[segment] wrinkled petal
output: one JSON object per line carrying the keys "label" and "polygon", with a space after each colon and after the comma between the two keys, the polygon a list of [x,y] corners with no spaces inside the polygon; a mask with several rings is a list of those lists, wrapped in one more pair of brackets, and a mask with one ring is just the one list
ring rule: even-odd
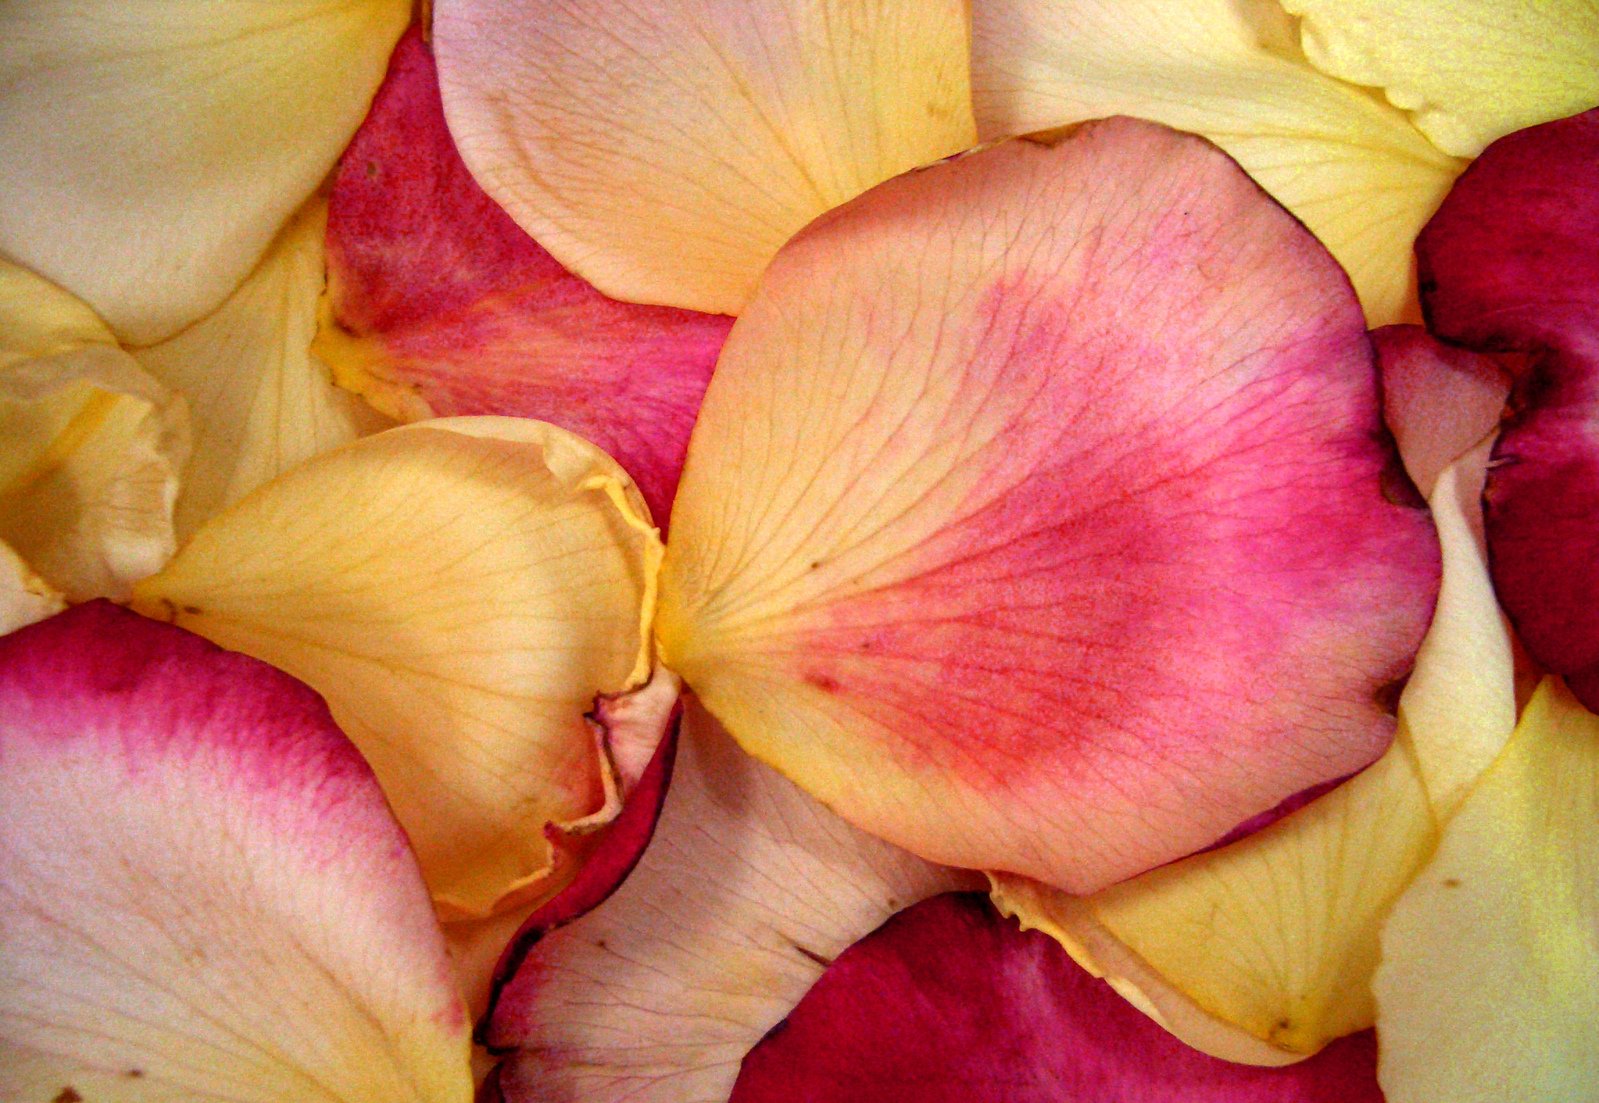
{"label": "wrinkled petal", "polygon": [[1481,543],[1479,496],[1488,452],[1484,445],[1440,477],[1432,502],[1443,551],[1444,573],[1436,616],[1401,702],[1399,731],[1393,748],[1374,765],[1330,793],[1240,842],[1159,869],[1082,899],[1018,878],[996,877],[995,898],[1002,910],[1058,938],[1081,964],[1112,983],[1150,1016],[1196,1048],[1232,1060],[1269,1065],[1315,1052],[1332,1039],[1373,1025],[1370,979],[1378,962],[1378,931],[1388,908],[1432,852],[1440,823],[1504,744],[1516,717],[1510,637],[1494,602]]}
{"label": "wrinkled petal", "polygon": [[665,518],[675,491],[695,414],[731,320],[724,316],[615,302],[571,274],[518,226],[471,178],[446,128],[432,55],[415,31],[400,43],[371,113],[341,162],[331,198],[327,310],[316,347],[341,382],[399,420],[484,413],[532,417],[559,425],[599,445],[634,477],[653,512]]}
{"label": "wrinkled petal", "polygon": [[180,539],[187,539],[207,518],[301,461],[391,424],[363,402],[333,385],[328,368],[309,353],[324,283],[323,243],[327,204],[315,199],[293,219],[250,277],[218,310],[159,345],[133,350],[137,361],[156,378],[185,397],[193,414],[193,451],[183,474],[176,519]]}
{"label": "wrinkled petal", "polygon": [[1376,1049],[1369,1035],[1342,1042],[1310,1061],[1284,1070],[1233,1065],[1199,1053],[1163,1033],[1072,962],[1050,939],[1021,931],[998,915],[978,896],[944,895],[902,912],[842,954],[785,1020],[746,1057],[731,1103],[1159,1103],[1383,1103],[1375,1074]]}
{"label": "wrinkled petal", "polygon": [[1495,587],[1531,657],[1566,677],[1573,691],[1590,707],[1599,706],[1599,620],[1592,615],[1594,594],[1599,591],[1599,249],[1599,108],[1578,116],[1519,132],[1493,144],[1461,180],[1417,243],[1428,321],[1436,336],[1468,347],[1525,354],[1527,365],[1511,403],[1516,411],[1499,439],[1487,492],[1486,521]]}
{"label": "wrinkled petal", "polygon": [[1490,142],[1516,130],[1570,114],[1599,102],[1599,5],[1590,0],[1337,0],[1282,0],[1283,8],[1302,18],[1302,41],[1308,60],[1329,74],[1357,84],[1380,87],[1394,105],[1409,112],[1418,128],[1440,149],[1460,157],[1474,157]]}
{"label": "wrinkled petal", "polygon": [[468,1027],[417,865],[369,770],[313,692],[266,665],[103,603],[92,603],[0,640],[0,1035],[0,1081],[7,1099],[47,1101],[259,1101],[321,1099],[353,1103],[467,1103],[472,1097]]}
{"label": "wrinkled petal", "polygon": [[762,270],[783,243],[814,217],[893,175],[968,148],[975,140],[969,100],[967,15],[964,4],[949,0],[644,0],[622,5],[599,0],[436,0],[433,32],[447,115],[465,161],[482,187],[565,266],[613,298],[728,314],[739,314]]}
{"label": "wrinkled petal", "polygon": [[616,807],[605,735],[584,719],[596,696],[639,685],[649,673],[645,638],[658,545],[636,492],[620,469],[592,446],[549,425],[513,419],[450,419],[390,430],[317,457],[257,491],[205,525],[161,574],[139,585],[136,606],[287,670],[326,696],[336,720],[369,758],[415,848],[445,917],[483,916],[540,895],[561,867],[545,825],[594,828],[596,812]]}
{"label": "wrinkled petal", "polygon": [[1194,851],[1290,795],[1369,764],[1393,736],[1391,685],[1408,671],[1432,610],[1438,551],[1432,531],[1380,433],[1374,371],[1359,309],[1330,256],[1209,142],[1125,118],[1088,125],[1053,146],[1017,141],[897,179],[815,224],[778,257],[722,356],[693,439],[662,580],[661,653],[740,742],[858,825],[938,862],[1013,872],[1084,892]]}
{"label": "wrinkled petal", "polygon": [[678,763],[654,839],[630,877],[602,907],[557,929],[525,931],[515,974],[501,993],[486,1034],[490,1046],[515,1050],[501,1067],[499,1086],[505,1100],[579,1099],[591,1103],[725,1103],[742,1056],[787,1013],[839,952],[905,904],[973,882],[973,875],[938,868],[854,830],[778,776],[748,757],[702,712],[691,708],[685,718]]}
{"label": "wrinkled petal", "polygon": [[174,550],[173,510],[179,474],[188,452],[188,418],[182,402],[139,368],[90,310],[72,296],[27,271],[0,261],[0,536],[49,586],[76,602],[99,596],[125,598],[131,583],[160,569]]}
{"label": "wrinkled petal", "polygon": [[67,606],[64,597],[46,582],[37,576],[9,545],[0,541],[0,636],[55,614]]}
{"label": "wrinkled petal", "polygon": [[1112,114],[1132,114],[1205,135],[1218,143],[1323,241],[1349,273],[1373,327],[1415,318],[1412,242],[1464,164],[1435,150],[1400,112],[1310,67],[1289,43],[1281,14],[1265,3],[1228,0],[987,0],[974,6],[973,86],[979,129],[985,139],[1038,131]]}
{"label": "wrinkled petal", "polygon": [[1590,1099],[1599,1078],[1599,719],[1582,708],[1558,681],[1550,679],[1533,695],[1513,739],[1446,828],[1436,855],[1396,905],[1382,936],[1383,964],[1375,978],[1382,1044],[1381,1080],[1390,1103],[1498,1103],[1509,1098],[1528,1103],[1577,1103]]}
{"label": "wrinkled petal", "polygon": [[56,281],[91,304],[124,340],[147,343],[163,339],[216,307],[248,274],[281,226],[319,184],[361,120],[383,73],[384,60],[411,16],[411,0],[278,0],[272,3],[237,3],[230,0],[30,0],[0,7],[0,236],[0,252]]}

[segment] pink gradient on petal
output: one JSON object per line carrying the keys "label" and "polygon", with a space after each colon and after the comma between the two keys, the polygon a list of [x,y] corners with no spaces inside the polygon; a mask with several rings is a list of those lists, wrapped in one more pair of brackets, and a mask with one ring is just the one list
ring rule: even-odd
{"label": "pink gradient on petal", "polygon": [[776,1027],[746,1056],[730,1103],[1381,1103],[1374,1038],[1369,1032],[1337,1041],[1312,1059],[1279,1069],[1237,1065],[1202,1054],[1176,1039],[1075,963],[1057,943],[1041,932],[1023,932],[976,894],[947,894],[906,909],[840,955],[784,1022]]}
{"label": "pink gradient on petal", "polygon": [[[732,318],[683,310],[616,302],[565,270],[480,189],[461,160],[446,127],[433,56],[415,29],[399,45],[370,115],[342,159],[331,195],[328,234],[329,287],[335,334],[318,345],[343,380],[366,391],[369,385],[349,378],[349,364],[380,381],[378,387],[413,396],[434,416],[497,414],[549,420],[610,452],[635,479],[658,521],[665,522],[698,407]],[[416,417],[414,405],[389,412]]]}

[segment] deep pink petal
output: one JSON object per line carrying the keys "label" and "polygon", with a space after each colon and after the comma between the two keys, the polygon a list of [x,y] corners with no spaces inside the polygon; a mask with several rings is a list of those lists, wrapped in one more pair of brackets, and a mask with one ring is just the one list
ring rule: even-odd
{"label": "deep pink petal", "polygon": [[469,175],[446,128],[433,56],[415,29],[399,45],[371,113],[341,162],[331,200],[328,234],[329,307],[317,348],[343,383],[365,393],[378,407],[399,418],[500,413],[547,420],[583,436],[611,453],[636,480],[658,520],[665,522],[698,406],[731,319],[692,311],[618,303],[569,273],[489,198]]}
{"label": "deep pink petal", "polygon": [[1303,1063],[1272,1069],[1226,1063],[1187,1047],[1078,966],[1053,939],[1001,918],[980,895],[946,894],[903,911],[841,955],[792,1012],[746,1056],[730,1103],[1382,1103],[1375,1075],[1376,1046],[1369,1032],[1342,1039]]}

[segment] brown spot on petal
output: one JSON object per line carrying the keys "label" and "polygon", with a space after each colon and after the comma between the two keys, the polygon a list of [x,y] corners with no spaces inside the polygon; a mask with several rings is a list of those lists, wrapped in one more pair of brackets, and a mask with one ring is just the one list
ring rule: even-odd
{"label": "brown spot on petal", "polygon": [[52,1103],[81,1103],[83,1098],[72,1086],[66,1086],[53,1098]]}

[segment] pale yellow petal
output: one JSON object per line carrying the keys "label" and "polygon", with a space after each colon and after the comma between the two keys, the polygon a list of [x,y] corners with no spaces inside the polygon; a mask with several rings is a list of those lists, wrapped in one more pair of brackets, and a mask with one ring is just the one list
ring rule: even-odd
{"label": "pale yellow petal", "polygon": [[160,344],[132,350],[141,365],[164,384],[184,395],[193,414],[193,452],[183,475],[176,520],[180,539],[187,539],[205,519],[301,461],[393,423],[355,396],[333,385],[329,369],[309,352],[317,327],[317,305],[325,283],[323,239],[326,225],[326,202],[315,198],[291,221],[247,280],[218,310]]}
{"label": "pale yellow petal", "polygon": [[1410,112],[1418,128],[1446,153],[1472,158],[1492,141],[1513,131],[1576,113],[1599,103],[1599,3],[1594,0],[1321,0],[1282,0],[1284,9],[1302,17],[1303,48],[1310,61],[1329,74],[1357,84],[1381,87],[1393,105]]}
{"label": "pale yellow petal", "polygon": [[43,619],[63,610],[66,605],[64,597],[46,582],[38,577],[10,546],[0,540],[0,636]]}
{"label": "pale yellow petal", "polygon": [[337,721],[369,758],[418,851],[428,882],[445,916],[482,916],[536,896],[555,864],[545,825],[579,821],[606,805],[606,763],[585,715],[597,696],[642,683],[649,670],[646,642],[659,544],[637,492],[614,462],[587,443],[541,422],[476,417],[420,423],[362,439],[297,467],[209,521],[161,574],[137,588],[135,606],[292,672],[327,697]]}
{"label": "pale yellow petal", "polygon": [[280,226],[319,184],[362,119],[385,70],[387,55],[411,18],[411,0],[29,0],[0,4],[0,253],[44,274],[90,303],[124,339],[145,343],[164,338],[217,306],[251,270]]}
{"label": "pale yellow petal", "polygon": [[448,122],[466,163],[485,190],[564,264],[613,298],[736,315],[776,249],[810,220],[891,176],[967,148],[975,141],[968,85],[966,5],[953,0],[658,0],[528,3],[523,0],[442,0],[435,7],[434,37]]}
{"label": "pale yellow petal", "polygon": [[1110,114],[1131,114],[1202,134],[1217,142],[1323,241],[1350,273],[1372,326],[1416,317],[1412,243],[1464,164],[1437,151],[1403,114],[1365,91],[1319,73],[1291,46],[1282,14],[1255,0],[987,0],[974,6],[973,86],[979,130],[985,139],[1042,130]]}
{"label": "pale yellow petal", "polygon": [[1561,683],[1550,678],[1534,695],[1511,742],[1448,824],[1435,856],[1396,905],[1382,935],[1383,964],[1376,977],[1382,1086],[1390,1103],[1589,1103],[1599,1082],[1599,718],[1581,708]]}

